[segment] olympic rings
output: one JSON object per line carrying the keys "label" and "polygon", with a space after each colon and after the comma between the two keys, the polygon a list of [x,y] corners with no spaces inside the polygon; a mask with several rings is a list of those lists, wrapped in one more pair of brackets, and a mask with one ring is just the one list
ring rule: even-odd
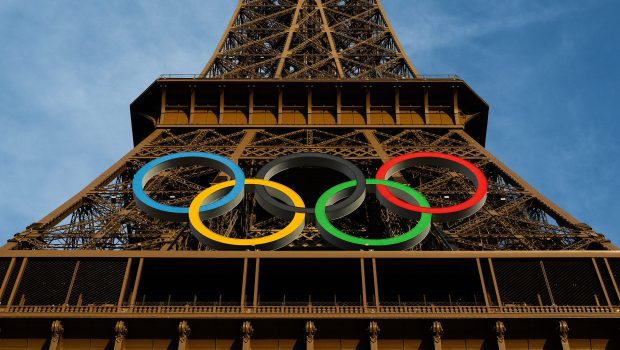
{"label": "olympic rings", "polygon": [[433,214],[434,221],[442,222],[456,220],[468,217],[476,212],[483,206],[486,201],[488,182],[481,170],[471,163],[457,157],[447,154],[432,152],[418,152],[403,155],[392,159],[384,164],[377,172],[376,178],[381,180],[390,178],[395,173],[406,168],[417,165],[429,165],[445,167],[461,173],[476,185],[476,190],[472,197],[460,204],[447,207],[429,208],[407,203],[393,195],[386,186],[379,185],[377,189],[377,196],[381,204],[393,210],[403,209],[416,212],[427,213]]}
{"label": "olympic rings", "polygon": [[[348,193],[345,199],[335,204],[328,206],[326,210],[329,214],[341,217],[349,214],[353,211],[364,201],[366,192],[365,177],[359,168],[350,162],[342,158],[322,153],[312,153],[308,152],[288,155],[277,159],[268,163],[259,170],[255,177],[268,180],[277,174],[286,170],[297,167],[320,167],[334,170],[342,173],[357,183],[352,193]],[[256,189],[256,199],[260,206],[273,215],[283,218],[288,218],[293,213],[302,212],[308,214],[308,220],[314,220],[315,208],[301,208],[287,205],[273,199],[271,191],[261,187]]]}
{"label": "olympic rings", "polygon": [[[291,154],[272,161],[260,169],[255,179],[246,179],[242,169],[231,160],[215,154],[199,152],[189,152],[169,155],[149,162],[135,174],[132,184],[136,205],[153,217],[176,222],[190,222],[192,234],[211,247],[219,249],[251,249],[272,250],[279,249],[293,242],[301,233],[307,223],[315,223],[322,237],[335,246],[344,249],[377,249],[384,250],[407,249],[419,244],[429,233],[432,221],[445,221],[465,218],[477,212],[486,202],[488,182],[481,170],[471,163],[451,155],[432,152],[421,152],[402,155],[386,162],[378,171],[375,179],[366,179],[360,169],[347,160],[326,154],[314,153]],[[201,192],[192,202],[189,208],[171,206],[156,202],[145,193],[144,188],[147,182],[161,171],[180,166],[190,166],[196,164],[215,168],[228,174],[232,180],[214,185]],[[476,185],[475,193],[465,202],[453,206],[432,208],[424,196],[406,185],[388,180],[396,172],[415,165],[430,165],[444,167],[459,172]],[[220,216],[230,211],[243,200],[246,186],[255,193],[256,202],[272,215],[290,221],[285,228],[270,235],[257,238],[233,238],[216,233],[205,226],[203,220]],[[350,214],[360,207],[366,196],[366,192],[374,193],[381,204],[398,215],[419,221],[411,230],[395,237],[374,239],[353,236],[337,229],[330,221]],[[342,173],[352,180],[335,186],[320,196],[314,208],[307,208],[299,194],[288,187],[270,180],[275,175],[288,169],[307,166],[328,168]]]}
{"label": "olympic rings", "polygon": [[148,163],[135,174],[132,185],[135,200],[137,206],[151,216],[161,219],[177,222],[187,222],[188,208],[171,206],[162,204],[152,199],[145,193],[144,188],[147,182],[161,171],[175,167],[198,165],[209,166],[224,172],[233,179],[237,180],[232,190],[221,198],[201,207],[200,211],[210,217],[218,216],[231,210],[239,204],[243,198],[245,177],[242,169],[236,164],[227,158],[214,154],[202,152],[188,152],[168,155],[154,160]]}
{"label": "olympic rings", "polygon": [[[295,213],[291,222],[283,229],[274,234],[258,238],[243,239],[227,237],[212,231],[205,226],[202,221],[204,218],[199,211],[201,204],[212,195],[223,189],[238,185],[238,181],[232,180],[211,186],[199,194],[192,202],[189,209],[189,217],[192,229],[192,233],[198,238],[210,246],[217,248],[226,248],[245,249],[250,248],[272,250],[277,250],[287,245],[295,240],[301,233],[305,225],[305,213]],[[245,185],[258,185],[268,187],[277,190],[279,194],[278,198],[296,207],[305,207],[303,200],[298,194],[288,187],[278,183],[267,180],[259,179],[245,179]],[[252,191],[257,189],[253,186]]]}
{"label": "olympic rings", "polygon": [[[353,180],[333,187],[325,192],[317,201],[315,216],[316,214],[317,227],[321,235],[330,243],[342,249],[362,249],[370,247],[375,249],[390,250],[404,250],[412,247],[421,242],[427,235],[430,230],[431,224],[431,214],[424,213],[419,215],[419,220],[417,225],[409,231],[401,235],[389,238],[379,239],[371,239],[354,236],[345,233],[333,226],[330,220],[340,218],[335,216],[331,216],[326,212],[326,208],[328,201],[335,201],[334,197],[338,197],[339,193],[346,189],[357,185]],[[429,203],[420,193],[405,185],[395,182],[387,180],[367,179],[365,183],[369,192],[374,192],[369,185],[381,185],[393,188],[412,198],[414,203],[422,207],[429,207]]]}

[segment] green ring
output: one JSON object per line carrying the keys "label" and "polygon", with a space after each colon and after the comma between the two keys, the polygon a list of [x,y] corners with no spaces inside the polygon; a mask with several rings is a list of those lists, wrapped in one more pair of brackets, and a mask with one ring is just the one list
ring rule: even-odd
{"label": "green ring", "polygon": [[[331,222],[326,213],[326,207],[329,200],[345,189],[357,186],[354,180],[334,186],[321,195],[316,204],[315,208],[315,212],[317,227],[322,236],[329,242],[341,248],[348,249],[352,248],[356,249],[369,247],[387,250],[402,249],[410,248],[417,244],[426,237],[430,229],[432,214],[422,213],[417,225],[409,231],[401,235],[395,237],[380,239],[372,239],[362,238],[350,235],[336,228]],[[412,197],[420,207],[431,207],[423,195],[411,188],[400,183],[388,180],[370,179],[366,179],[366,185],[384,185],[401,191]],[[371,192],[374,192],[374,187],[367,189]]]}

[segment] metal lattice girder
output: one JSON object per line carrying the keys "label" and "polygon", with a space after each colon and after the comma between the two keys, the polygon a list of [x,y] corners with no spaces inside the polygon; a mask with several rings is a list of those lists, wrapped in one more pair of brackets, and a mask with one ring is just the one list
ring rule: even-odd
{"label": "metal lattice girder", "polygon": [[[8,247],[16,249],[99,249],[186,250],[207,249],[191,235],[188,224],[171,223],[151,218],[136,207],[131,188],[131,180],[138,169],[152,159],[176,152],[201,151],[221,154],[237,161],[248,176],[253,176],[262,165],[278,157],[292,153],[309,152],[329,153],[350,160],[371,178],[384,160],[407,152],[432,151],[452,154],[472,162],[484,171],[489,181],[488,199],[482,210],[468,218],[449,223],[434,223],[429,237],[416,250],[550,250],[613,249],[605,237],[594,232],[551,203],[498,161],[465,133],[456,129],[433,132],[417,129],[275,129],[195,129],[190,131],[160,130],[142,143],[82,192],[42,220],[16,236]],[[195,166],[171,169],[161,173],[149,182],[146,189],[154,199],[168,204],[187,206],[199,191],[224,179],[216,170]],[[425,194],[431,205],[448,206],[461,202],[473,193],[473,184],[462,176],[436,167],[418,166],[400,172],[401,179]],[[272,233],[286,223],[267,214],[256,205],[252,195],[248,194],[243,202],[236,209],[220,218],[210,220],[208,225],[217,232],[236,237],[257,237]],[[382,207],[370,197],[364,206],[347,218],[336,220],[335,224],[351,233],[364,236],[378,231],[390,236],[409,229],[414,222],[402,219]],[[311,224],[287,249],[333,249]],[[381,216],[381,225],[371,218]]]}
{"label": "metal lattice girder", "polygon": [[388,78],[407,79],[416,77],[417,73],[405,54],[385,15],[379,0],[240,0],[237,9],[212,58],[199,76],[210,78],[279,78],[294,79],[339,78],[359,79]]}

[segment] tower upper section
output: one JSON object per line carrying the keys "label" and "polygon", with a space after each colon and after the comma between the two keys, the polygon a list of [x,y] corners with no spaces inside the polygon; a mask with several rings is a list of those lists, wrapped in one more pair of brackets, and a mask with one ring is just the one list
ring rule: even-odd
{"label": "tower upper section", "polygon": [[417,77],[417,72],[406,56],[378,0],[240,0],[236,10],[212,58],[199,75],[208,78],[241,79],[245,78],[322,79],[338,78],[345,79],[408,79]]}
{"label": "tower upper section", "polygon": [[421,76],[408,59],[386,16],[379,0],[239,0],[236,10],[211,59],[199,74],[183,75],[163,75],[135,100],[131,107],[134,141],[136,145],[158,128],[212,128],[217,127],[254,128],[288,127],[301,128],[390,128],[463,129],[482,145],[485,141],[489,106],[458,76]]}

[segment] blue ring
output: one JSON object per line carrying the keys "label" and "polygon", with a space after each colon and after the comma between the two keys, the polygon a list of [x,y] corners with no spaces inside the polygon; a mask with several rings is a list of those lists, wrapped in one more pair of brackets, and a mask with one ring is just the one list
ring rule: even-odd
{"label": "blue ring", "polygon": [[201,217],[206,219],[218,216],[237,206],[244,196],[245,176],[242,169],[235,163],[229,159],[215,154],[204,152],[185,152],[172,154],[153,160],[141,168],[135,175],[132,182],[134,197],[137,206],[148,214],[157,218],[177,222],[189,222],[189,208],[171,206],[160,203],[149,197],[144,191],[144,187],[148,181],[160,172],[167,169],[184,166],[201,165],[211,167],[224,172],[237,182],[228,193],[216,200],[200,207]]}

